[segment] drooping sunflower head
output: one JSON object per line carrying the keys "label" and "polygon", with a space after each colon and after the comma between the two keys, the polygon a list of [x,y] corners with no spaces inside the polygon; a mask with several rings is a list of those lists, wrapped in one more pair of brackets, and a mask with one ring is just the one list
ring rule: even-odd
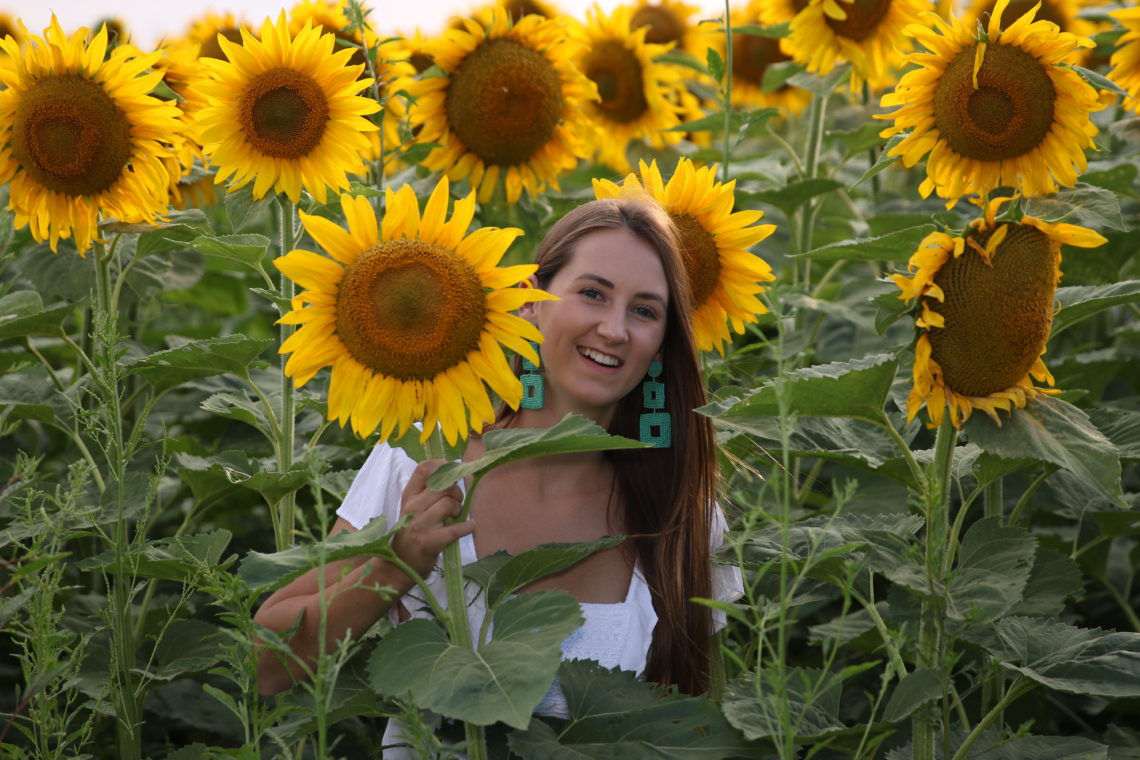
{"label": "drooping sunflower head", "polygon": [[[771,91],[764,89],[764,78],[770,66],[793,60],[789,38],[774,38],[735,32],[732,36],[732,102],[738,106],[763,108],[770,107],[779,108],[785,115],[801,113],[811,101],[811,92],[785,83]],[[730,17],[733,29],[760,23],[768,26],[790,21],[795,12],[794,0],[783,3],[751,0],[745,7],[734,9]],[[709,38],[709,46],[725,57],[727,48],[724,31],[718,28],[718,33]]]}
{"label": "drooping sunflower head", "polygon": [[266,20],[257,39],[243,29],[241,46],[220,37],[220,44],[229,60],[211,60],[207,65],[211,79],[199,85],[210,103],[197,114],[206,155],[218,167],[217,182],[232,178],[231,191],[254,181],[254,198],[261,198],[267,191],[284,192],[295,203],[303,187],[323,204],[327,187],[348,188],[347,173],[363,171],[362,156],[371,148],[366,134],[377,127],[364,117],[380,109],[376,101],[356,95],[371,84],[371,79],[358,78],[363,67],[347,65],[354,51],[347,49],[335,50],[335,36],[307,26],[295,36],[290,34],[283,11],[275,24]]}
{"label": "drooping sunflower head", "polygon": [[515,409],[522,399],[522,388],[502,349],[502,344],[537,363],[540,359],[527,341],[543,341],[535,326],[511,313],[524,303],[552,298],[542,290],[515,287],[535,271],[534,265],[497,268],[497,264],[520,230],[484,227],[467,234],[475,209],[474,193],[456,202],[450,219],[446,218],[450,183],[442,178],[421,212],[410,185],[387,193],[386,212],[380,227],[367,198],[342,196],[341,203],[347,222],[347,230],[324,218],[300,214],[307,232],[329,256],[297,249],[276,260],[274,265],[303,288],[294,304],[300,304],[280,321],[301,326],[279,349],[291,355],[284,371],[301,387],[323,367],[332,366],[328,400],[329,417],[366,437],[379,427],[381,441],[407,430],[415,420],[423,419],[423,440],[439,423],[447,440],[452,443],[495,419],[487,387]]}
{"label": "drooping sunflower head", "polygon": [[681,158],[672,177],[665,183],[655,161],[650,165],[640,162],[638,175],[628,174],[621,187],[608,180],[594,179],[593,184],[596,198],[616,198],[624,194],[647,195],[662,205],[674,223],[692,295],[694,336],[699,349],[724,351],[724,345],[731,341],[729,326],[737,333],[743,333],[745,323],[753,322],[768,310],[757,296],[765,290],[761,283],[775,280],[769,264],[747,250],[767,237],[776,229],[774,225],[757,223],[764,215],[760,210],[733,211],[735,180],[725,183],[716,181],[716,165],[698,168],[687,158]]}
{"label": "drooping sunflower head", "polygon": [[577,58],[577,65],[596,86],[599,99],[586,107],[596,127],[596,150],[599,161],[619,171],[625,172],[631,170],[625,151],[630,142],[643,138],[656,149],[681,141],[682,133],[663,131],[681,123],[681,94],[684,85],[681,68],[655,62],[656,58],[669,50],[669,45],[648,44],[644,41],[648,28],[631,29],[632,9],[618,6],[610,16],[605,16],[597,5],[587,13],[587,24],[583,30],[585,46]]}
{"label": "drooping sunflower head", "polygon": [[1024,215],[1018,223],[995,221],[996,208],[1009,198],[1000,198],[989,204],[984,217],[974,222],[964,237],[953,237],[941,231],[928,235],[908,262],[911,275],[893,274],[902,300],[915,300],[921,309],[915,325],[921,330],[915,347],[914,384],[908,400],[908,419],[913,419],[925,402],[932,426],[939,426],[948,407],[950,421],[960,429],[975,408],[984,411],[1000,425],[998,410],[1021,408],[1036,395],[1056,391],[1035,387],[1032,380],[1052,384],[1052,377],[1042,361],[1054,311],[1053,296],[1060,277],[1061,243],[1092,248],[1106,241],[1094,231],[1068,224],[1052,224]]}
{"label": "drooping sunflower head", "polygon": [[1117,41],[1117,48],[1113,53],[1110,61],[1112,68],[1108,76],[1132,97],[1122,101],[1125,107],[1140,114],[1140,6],[1113,11],[1109,14],[1125,28],[1125,34]]}
{"label": "drooping sunflower head", "polygon": [[160,53],[145,53],[125,43],[107,55],[107,30],[101,29],[87,44],[88,30],[82,27],[68,38],[54,16],[42,37],[28,34],[22,46],[11,36],[0,41],[0,80],[6,88],[0,91],[0,182],[10,182],[10,204],[18,228],[29,225],[36,241],[48,240],[54,252],[60,238],[73,237],[78,251],[83,255],[96,237],[97,218],[101,214],[129,222],[151,222],[166,210],[169,177],[164,161],[182,138],[177,108],[148,95],[162,76],[151,69]]}
{"label": "drooping sunflower head", "polygon": [[595,86],[572,63],[579,46],[568,36],[566,24],[529,14],[513,25],[506,14],[497,14],[487,26],[471,19],[461,19],[463,29],[449,29],[439,38],[425,42],[425,51],[448,76],[419,79],[402,79],[393,86],[396,91],[405,90],[416,100],[408,115],[418,143],[438,144],[421,163],[431,171],[444,170],[453,182],[467,177],[481,202],[488,202],[502,177],[507,203],[516,203],[524,188],[530,193],[540,192],[549,184],[557,188],[557,176],[587,155],[590,128],[583,106],[597,96]]}
{"label": "drooping sunflower head", "polygon": [[919,188],[924,198],[934,191],[942,198],[955,199],[1006,185],[1025,195],[1045,194],[1073,184],[1088,165],[1083,150],[1090,147],[1097,131],[1088,114],[1102,107],[1096,91],[1075,72],[1061,63],[1077,46],[1093,44],[1026,14],[1003,30],[1001,22],[1008,0],[999,0],[989,21],[986,42],[976,40],[976,31],[959,21],[948,23],[932,13],[925,17],[934,28],[910,27],[916,38],[929,51],[908,56],[919,67],[905,74],[894,91],[883,96],[881,105],[898,107],[893,113],[878,117],[895,121],[881,136],[910,132],[889,154],[901,156],[906,167],[927,156],[927,177]]}
{"label": "drooping sunflower head", "polygon": [[838,62],[847,61],[852,65],[852,89],[858,88],[865,79],[874,87],[882,87],[893,81],[892,69],[901,64],[906,50],[913,48],[912,38],[903,30],[931,6],[923,0],[808,0],[807,4],[792,20],[788,44],[795,60],[812,72],[822,75],[831,71]]}

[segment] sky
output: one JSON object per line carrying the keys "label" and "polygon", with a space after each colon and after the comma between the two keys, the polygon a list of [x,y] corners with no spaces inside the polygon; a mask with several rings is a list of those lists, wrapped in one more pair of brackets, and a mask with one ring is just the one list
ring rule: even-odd
{"label": "sky", "polygon": [[[295,0],[232,0],[228,2],[211,0],[57,0],[0,0],[0,9],[22,19],[31,32],[40,33],[47,26],[54,10],[65,30],[91,25],[101,18],[112,14],[127,22],[135,44],[144,47],[152,45],[164,36],[177,36],[185,33],[193,19],[207,12],[229,10],[257,25],[267,16],[275,17],[283,7],[291,7]],[[442,29],[451,15],[465,12],[483,3],[479,0],[372,0],[374,22],[381,33],[411,32],[418,25],[425,34],[434,34]],[[555,6],[581,19],[593,0],[553,0]],[[710,0],[688,0],[689,4],[708,10],[707,18],[723,11],[723,3]],[[598,0],[606,10],[620,4],[620,0]]]}

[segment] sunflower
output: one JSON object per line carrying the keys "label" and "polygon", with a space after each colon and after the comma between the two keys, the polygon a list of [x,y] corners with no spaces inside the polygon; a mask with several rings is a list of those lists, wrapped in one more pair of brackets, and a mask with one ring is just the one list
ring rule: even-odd
{"label": "sunflower", "polygon": [[1033,380],[1052,385],[1053,379],[1042,361],[1054,311],[1054,292],[1060,280],[1060,244],[1088,247],[1100,246],[1106,240],[1094,231],[1069,224],[1053,224],[1025,215],[1017,222],[998,222],[995,217],[999,206],[1010,198],[998,198],[988,203],[983,217],[973,222],[965,237],[953,237],[941,231],[929,234],[909,260],[910,275],[892,275],[904,301],[918,300],[922,310],[915,323],[922,331],[915,346],[914,385],[908,400],[908,423],[925,402],[932,426],[940,426],[946,406],[955,427],[961,428],[975,408],[984,411],[1000,425],[998,411],[1024,407],[1029,400],[1052,389],[1034,387]]}
{"label": "sunflower", "polygon": [[787,44],[794,59],[810,72],[823,75],[831,71],[838,61],[849,61],[852,66],[851,86],[855,90],[864,79],[874,87],[882,87],[895,80],[891,70],[901,64],[905,51],[913,46],[910,36],[903,30],[917,19],[931,4],[922,0],[810,0],[792,21]]}
{"label": "sunflower", "polygon": [[595,5],[587,13],[587,24],[582,31],[586,45],[577,60],[578,66],[597,87],[600,99],[587,105],[587,112],[597,128],[596,153],[599,161],[621,172],[631,171],[625,150],[632,141],[645,139],[655,150],[679,142],[684,135],[680,132],[664,131],[681,123],[683,81],[681,68],[657,63],[653,60],[668,51],[669,46],[645,43],[646,27],[631,30],[632,8],[619,6],[608,18]]}
{"label": "sunflower", "polygon": [[[1091,37],[1098,32],[1098,25],[1078,15],[1083,7],[1098,3],[1099,0],[1015,0],[1011,0],[1003,15],[1002,28],[1004,28],[1038,6],[1034,19],[1048,21],[1056,25],[1061,31],[1070,33],[1082,38]],[[996,0],[972,0],[964,18],[967,25],[975,29],[979,23],[984,25],[996,7]],[[1083,64],[1096,48],[1074,50],[1068,59],[1070,63]]]}
{"label": "sunflower", "polygon": [[325,366],[332,366],[328,400],[329,419],[349,423],[361,438],[381,426],[381,441],[407,430],[414,420],[424,419],[423,440],[439,425],[450,443],[494,420],[494,411],[484,383],[508,404],[517,409],[523,390],[499,344],[503,344],[537,364],[539,356],[527,341],[543,341],[534,325],[510,313],[524,303],[554,298],[541,290],[513,287],[535,272],[535,265],[496,268],[500,258],[522,230],[485,227],[466,235],[475,210],[475,192],[456,202],[450,220],[445,221],[450,183],[442,177],[421,213],[411,186],[386,191],[386,213],[378,230],[373,208],[365,197],[340,197],[348,231],[326,219],[300,213],[306,231],[332,258],[297,249],[274,261],[278,269],[304,289],[281,322],[303,326],[282,344],[280,353],[291,353],[284,372],[300,387]]}
{"label": "sunflower", "polygon": [[639,162],[640,182],[636,175],[629,174],[621,187],[607,180],[593,179],[596,198],[612,198],[624,194],[647,195],[658,201],[669,214],[676,228],[692,294],[694,335],[700,351],[716,348],[723,356],[725,344],[731,341],[728,324],[738,333],[744,333],[744,323],[756,321],[767,309],[756,296],[765,290],[761,283],[775,280],[770,267],[763,259],[748,252],[749,248],[768,237],[776,229],[772,224],[757,225],[764,212],[755,210],[733,212],[735,180],[725,183],[716,181],[716,164],[698,169],[688,158],[681,158],[671,179],[665,184],[655,161],[649,165]]}
{"label": "sunflower", "polygon": [[185,42],[197,46],[196,57],[227,60],[226,54],[219,42],[219,35],[235,44],[242,44],[242,31],[252,28],[242,20],[229,11],[221,15],[209,12],[192,21],[190,30],[186,33]]}
{"label": "sunflower", "polygon": [[200,85],[211,104],[198,113],[205,153],[218,168],[216,181],[220,183],[233,176],[232,190],[255,180],[253,196],[260,199],[271,188],[297,202],[303,185],[321,204],[326,201],[326,185],[341,190],[349,185],[346,173],[363,170],[361,155],[370,149],[366,133],[377,128],[363,116],[380,110],[377,101],[355,95],[373,82],[369,79],[358,79],[363,67],[346,65],[354,52],[347,48],[334,52],[335,36],[307,26],[294,37],[289,33],[283,11],[275,25],[266,19],[258,39],[242,29],[243,45],[239,46],[223,38],[219,41],[229,61],[208,60],[211,80]]}
{"label": "sunflower", "polygon": [[1113,53],[1110,62],[1113,68],[1108,76],[1132,97],[1124,102],[1126,107],[1140,114],[1140,7],[1115,10],[1109,14],[1125,28],[1125,33],[1117,42],[1117,48]]}
{"label": "sunflower", "polygon": [[490,200],[502,174],[508,203],[516,203],[524,187],[530,194],[540,192],[549,184],[557,188],[557,175],[587,156],[589,124],[582,107],[597,97],[595,85],[574,67],[572,61],[577,47],[567,35],[567,24],[529,15],[512,25],[505,14],[498,14],[486,24],[462,18],[462,29],[449,29],[439,38],[425,42],[425,51],[447,76],[401,80],[393,86],[395,91],[404,90],[417,101],[408,115],[418,143],[438,144],[421,163],[431,171],[444,170],[453,182],[467,177],[482,203]]}
{"label": "sunflower", "polygon": [[647,27],[645,42],[649,44],[672,45],[703,62],[707,56],[707,50],[716,35],[710,24],[702,24],[693,20],[694,14],[699,13],[700,8],[677,0],[638,0],[633,10],[630,22],[631,29]]}
{"label": "sunflower", "polygon": [[[732,36],[732,101],[734,105],[753,108],[775,107],[785,115],[801,113],[811,101],[811,93],[804,89],[785,84],[772,91],[763,90],[763,81],[769,66],[793,60],[789,38],[778,39],[734,32]],[[772,2],[765,0],[751,0],[746,7],[733,11],[730,17],[733,28],[760,23],[770,26],[792,20],[796,11],[795,0]],[[722,31],[710,38],[711,47],[724,57],[726,53],[726,39]]]}
{"label": "sunflower", "polygon": [[471,16],[488,26],[493,18],[505,11],[513,24],[528,15],[536,15],[546,19],[557,19],[563,15],[559,9],[551,4],[542,0],[494,0],[475,11]]}
{"label": "sunflower", "polygon": [[169,142],[181,140],[177,108],[148,95],[162,75],[149,70],[161,53],[145,53],[124,43],[105,58],[107,35],[103,28],[87,43],[88,30],[82,27],[68,39],[54,15],[43,36],[27,35],[22,47],[12,36],[0,40],[0,81],[5,87],[0,93],[0,183],[11,182],[9,206],[14,212],[17,229],[29,224],[37,242],[47,239],[55,252],[60,238],[72,237],[82,256],[95,238],[100,213],[127,222],[151,222],[167,209],[168,174],[163,161],[171,152]]}
{"label": "sunflower", "polygon": [[1078,46],[1093,43],[1057,30],[1049,21],[1034,21],[1028,13],[1003,30],[1000,22],[1008,0],[998,0],[987,27],[988,42],[976,41],[974,29],[959,21],[948,23],[932,13],[925,17],[935,28],[909,27],[928,52],[910,54],[909,60],[921,66],[905,74],[894,91],[882,96],[883,107],[898,106],[895,112],[876,117],[895,121],[881,136],[910,132],[891,152],[910,167],[927,154],[926,178],[919,187],[924,198],[934,191],[942,198],[955,199],[1007,184],[1026,196],[1051,193],[1060,185],[1072,186],[1088,165],[1082,149],[1090,147],[1097,131],[1088,114],[1101,107],[1097,92],[1070,68],[1059,64]]}

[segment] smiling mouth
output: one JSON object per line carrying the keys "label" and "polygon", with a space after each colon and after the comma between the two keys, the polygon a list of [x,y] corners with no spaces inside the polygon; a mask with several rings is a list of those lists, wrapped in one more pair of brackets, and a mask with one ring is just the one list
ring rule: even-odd
{"label": "smiling mouth", "polygon": [[608,368],[616,368],[622,365],[622,361],[618,358],[601,352],[596,350],[579,346],[577,349],[579,354],[595,363]]}

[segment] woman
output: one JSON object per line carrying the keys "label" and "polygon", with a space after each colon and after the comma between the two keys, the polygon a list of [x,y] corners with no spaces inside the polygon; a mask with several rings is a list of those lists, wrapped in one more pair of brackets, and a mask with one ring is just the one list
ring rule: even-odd
{"label": "woman", "polygon": [[[668,215],[651,200],[609,199],[589,202],[573,210],[553,226],[538,250],[532,283],[561,299],[527,304],[519,312],[543,332],[542,367],[527,383],[542,383],[540,408],[503,409],[495,427],[549,428],[571,412],[587,417],[615,434],[639,439],[642,416],[653,411],[645,408],[642,384],[660,369],[672,443],[650,449],[548,456],[514,462],[486,474],[473,498],[469,521],[447,525],[462,503],[461,487],[436,492],[426,489],[427,478],[442,462],[438,460],[417,464],[401,451],[382,443],[374,449],[342,504],[332,533],[361,528],[379,514],[394,522],[403,513],[413,517],[392,542],[396,553],[431,584],[440,584],[439,554],[450,541],[459,540],[464,563],[500,550],[516,555],[541,543],[585,541],[620,533],[630,537],[621,546],[597,552],[571,568],[533,583],[527,590],[561,589],[580,600],[587,623],[563,643],[564,658],[591,658],[643,674],[646,679],[698,694],[708,687],[711,632],[721,625],[707,607],[689,601],[694,597],[736,598],[740,593],[739,570],[711,565],[709,548],[720,544],[724,520],[715,504],[716,470],[711,423],[690,410],[706,402],[689,320],[689,288]],[[328,598],[326,640],[331,648],[349,631],[361,633],[387,612],[396,621],[431,614],[408,594],[414,584],[390,563],[375,559],[330,564],[325,570]],[[318,648],[319,584],[315,570],[272,595],[256,614],[255,621],[275,631],[287,630],[305,612],[289,646],[311,663]],[[259,676],[263,694],[287,689],[301,668],[267,652],[260,657]],[[557,684],[537,710],[538,714],[566,715]],[[472,436],[463,459],[475,459],[484,452],[481,437]],[[399,591],[401,599],[384,598],[375,589],[387,586]]]}

